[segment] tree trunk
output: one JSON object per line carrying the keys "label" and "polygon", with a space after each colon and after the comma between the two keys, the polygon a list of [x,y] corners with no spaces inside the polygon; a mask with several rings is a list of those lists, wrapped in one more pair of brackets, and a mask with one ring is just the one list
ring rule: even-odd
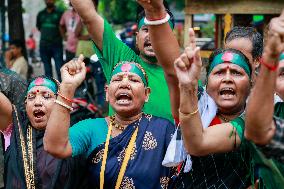
{"label": "tree trunk", "polygon": [[22,42],[23,49],[22,50],[24,56],[27,60],[27,53],[25,43],[25,35],[23,23],[22,12],[22,1],[20,0],[8,0],[8,12],[9,30],[9,34],[10,40],[18,40]]}

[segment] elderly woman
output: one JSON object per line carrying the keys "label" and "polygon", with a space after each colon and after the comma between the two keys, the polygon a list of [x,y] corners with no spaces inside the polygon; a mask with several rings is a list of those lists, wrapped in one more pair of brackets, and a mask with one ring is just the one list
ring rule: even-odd
{"label": "elderly woman", "polygon": [[[195,46],[195,42],[193,38],[190,45],[180,57],[175,62],[175,68],[179,82],[180,94],[180,101],[179,116],[181,129],[186,150],[192,157],[187,160],[182,171],[178,177],[174,188],[246,188],[249,184],[248,174],[249,172],[249,167],[246,163],[247,157],[246,147],[243,136],[244,128],[244,122],[242,115],[245,109],[246,101],[250,91],[251,67],[248,60],[240,51],[232,49],[220,50],[215,50],[210,57],[207,73],[207,83],[206,90],[198,86],[198,81],[202,64],[199,52],[199,48]],[[190,34],[194,33],[191,29]]]}
{"label": "elderly woman", "polygon": [[54,80],[42,76],[33,79],[29,85],[26,93],[25,110],[12,104],[4,94],[0,92],[0,129],[6,136],[6,140],[9,136],[11,142],[5,153],[5,188],[21,189],[26,188],[30,189],[37,188],[49,189],[76,188],[85,188],[84,174],[80,173],[84,170],[84,164],[81,157],[75,158],[69,158],[61,160],[55,158],[43,150],[43,138],[46,126],[58,92],[58,83]]}
{"label": "elderly woman", "polygon": [[93,188],[139,188],[143,189],[148,188],[166,188],[170,175],[170,169],[161,165],[167,147],[175,130],[175,126],[168,120],[150,115],[141,112],[144,104],[148,101],[150,93],[147,76],[144,70],[139,64],[132,62],[122,62],[116,65],[112,72],[112,76],[109,84],[106,88],[106,99],[115,111],[115,115],[110,117],[84,120],[76,124],[69,129],[71,100],[75,90],[85,78],[85,65],[80,59],[64,66],[61,71],[62,77],[62,82],[60,88],[61,95],[57,99],[60,103],[54,106],[47,127],[44,139],[44,145],[46,150],[50,153],[60,158],[75,157],[81,154],[88,158],[89,178]]}

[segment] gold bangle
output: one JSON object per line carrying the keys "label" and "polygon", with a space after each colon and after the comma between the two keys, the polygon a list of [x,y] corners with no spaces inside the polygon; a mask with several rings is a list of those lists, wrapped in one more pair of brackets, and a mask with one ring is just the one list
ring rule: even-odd
{"label": "gold bangle", "polygon": [[184,113],[180,111],[180,108],[179,111],[179,115],[186,117],[188,116],[192,116],[196,114],[196,112],[197,114],[199,110],[198,106],[197,109],[195,111],[188,113]]}

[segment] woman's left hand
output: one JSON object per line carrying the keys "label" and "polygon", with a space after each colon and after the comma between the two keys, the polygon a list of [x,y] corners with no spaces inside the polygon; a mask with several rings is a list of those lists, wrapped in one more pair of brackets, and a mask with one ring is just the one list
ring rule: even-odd
{"label": "woman's left hand", "polygon": [[176,72],[179,82],[180,85],[182,86],[197,87],[201,71],[202,63],[200,55],[200,48],[196,46],[195,39],[195,35],[193,29],[191,28],[189,32],[190,40],[188,47],[186,48],[184,52],[180,57],[176,59],[175,64],[174,62]]}

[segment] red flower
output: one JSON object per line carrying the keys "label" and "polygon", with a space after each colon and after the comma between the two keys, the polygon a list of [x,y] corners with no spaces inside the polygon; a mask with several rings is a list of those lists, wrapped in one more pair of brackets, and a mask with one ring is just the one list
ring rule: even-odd
{"label": "red flower", "polygon": [[129,72],[130,71],[132,67],[131,64],[127,63],[125,65],[124,63],[121,67],[121,70],[124,72]]}
{"label": "red flower", "polygon": [[231,62],[233,58],[233,54],[229,52],[228,52],[224,53],[224,54],[221,59],[225,62]]}

